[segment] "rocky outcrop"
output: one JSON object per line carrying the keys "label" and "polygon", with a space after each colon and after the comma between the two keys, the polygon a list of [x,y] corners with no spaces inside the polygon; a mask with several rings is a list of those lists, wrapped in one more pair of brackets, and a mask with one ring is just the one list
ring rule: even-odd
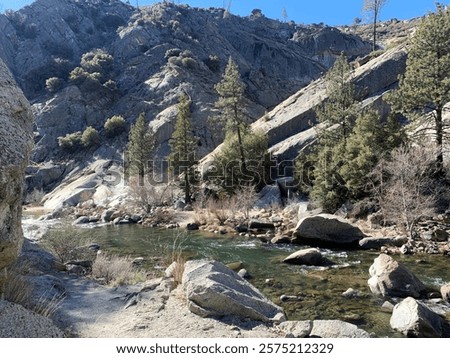
{"label": "rocky outcrop", "polygon": [[50,319],[39,315],[24,308],[22,306],[5,301],[0,300],[0,338],[63,338],[63,332],[55,326]]}
{"label": "rocky outcrop", "polygon": [[185,264],[185,268],[182,281],[186,294],[190,311],[202,317],[215,317],[232,316],[266,322],[281,322],[286,320],[282,309],[271,302],[266,298],[253,286],[226,266],[216,261],[204,261],[189,261]]}
{"label": "rocky outcrop", "polygon": [[411,297],[408,297],[395,306],[390,320],[390,324],[392,328],[402,333],[408,337],[433,338],[438,338],[449,337],[448,323],[440,316],[431,310],[422,302],[418,301]]}
{"label": "rocky outcrop", "polygon": [[365,235],[358,227],[354,226],[338,216],[326,214],[319,214],[321,215],[310,216],[300,219],[295,230],[296,234],[296,238],[293,239],[293,243],[300,244],[307,244],[312,246],[327,247],[331,247],[356,246],[358,243]]}
{"label": "rocky outcrop", "polygon": [[422,282],[410,271],[401,263],[398,262],[391,257],[385,254],[381,254],[378,258],[375,259],[373,264],[369,270],[371,277],[368,281],[369,289],[375,294],[383,296],[402,297],[406,297],[410,296],[415,298],[419,297],[425,293],[426,288]]}
{"label": "rocky outcrop", "polygon": [[[4,63],[0,59],[0,177],[0,272],[14,261],[18,253],[22,240],[21,218],[22,208],[22,197],[24,174],[31,149],[31,131],[32,117],[29,104],[16,84]],[[0,291],[2,286],[0,278]]]}
{"label": "rocky outcrop", "polygon": [[[55,6],[53,0],[38,0],[17,12],[9,11],[0,16],[0,54],[10,67],[33,105],[36,121],[36,148],[33,154],[33,161],[42,162],[61,157],[57,137],[93,126],[103,134],[103,124],[107,118],[117,114],[124,116],[128,123],[134,122],[140,112],[145,112],[159,142],[158,154],[166,156],[176,114],[176,106],[180,92],[185,91],[191,95],[194,130],[199,140],[199,155],[205,155],[219,143],[208,130],[205,122],[214,112],[213,104],[218,97],[212,86],[219,81],[229,56],[233,57],[240,67],[241,76],[246,85],[246,99],[249,118],[253,121],[303,87],[321,76],[342,51],[352,58],[370,53],[370,45],[357,37],[323,25],[306,26],[272,20],[264,16],[254,17],[224,16],[224,9],[201,9],[164,2],[136,9],[122,1],[62,0]],[[101,47],[113,57],[113,65],[108,77],[96,82],[83,83],[67,80],[71,71],[81,64],[82,55]],[[120,159],[115,147],[123,147],[123,141],[106,139],[109,143],[96,152],[96,157]],[[57,86],[46,91],[46,81],[50,78],[59,78]],[[80,153],[80,160],[91,157],[91,153]]]}
{"label": "rocky outcrop", "polygon": [[[314,142],[317,131],[310,126],[316,121],[315,107],[321,103],[327,98],[325,80],[319,79],[296,93],[278,105],[264,117],[254,123],[253,128],[267,133],[269,142],[270,152],[277,156],[278,160],[291,160],[296,157],[299,151]],[[404,72],[406,64],[407,53],[405,47],[398,47],[392,49],[354,70],[352,79],[363,107],[374,106],[385,113],[387,109],[381,98],[382,94],[395,87],[398,81],[398,76]]]}
{"label": "rocky outcrop", "polygon": [[298,265],[315,266],[329,266],[333,264],[331,261],[324,257],[319,250],[314,248],[309,248],[311,249],[306,249],[297,251],[293,253],[284,259],[283,262],[290,264]]}

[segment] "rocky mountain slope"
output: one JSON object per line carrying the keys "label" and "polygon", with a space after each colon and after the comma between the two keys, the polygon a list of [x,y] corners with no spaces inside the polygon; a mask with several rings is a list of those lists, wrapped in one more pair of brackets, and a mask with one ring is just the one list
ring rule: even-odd
{"label": "rocky mountain slope", "polygon": [[[157,133],[160,155],[166,155],[176,113],[175,107],[180,91],[186,91],[191,97],[195,133],[199,139],[199,153],[205,155],[218,144],[212,137],[206,124],[207,118],[214,112],[213,105],[217,98],[213,85],[220,80],[229,55],[238,63],[246,88],[249,117],[254,120],[323,74],[342,51],[352,58],[368,54],[371,45],[352,35],[323,25],[305,26],[271,20],[256,10],[248,17],[227,16],[223,9],[196,9],[185,5],[161,4],[136,9],[118,0],[38,0],[32,4],[16,12],[8,12],[0,16],[0,55],[11,69],[27,97],[31,101],[36,119],[34,161],[38,163],[66,159],[58,146],[57,138],[92,126],[101,132],[103,143],[97,150],[77,152],[79,163],[92,158],[119,159],[127,136],[112,140],[104,137],[103,128],[104,120],[113,115],[121,115],[131,124],[142,111]],[[70,71],[82,64],[82,55],[98,49],[112,56],[112,64],[102,78],[89,81],[69,80]],[[52,174],[55,183],[72,168],[64,165]],[[57,78],[58,85],[47,91],[45,81],[50,78]]]}

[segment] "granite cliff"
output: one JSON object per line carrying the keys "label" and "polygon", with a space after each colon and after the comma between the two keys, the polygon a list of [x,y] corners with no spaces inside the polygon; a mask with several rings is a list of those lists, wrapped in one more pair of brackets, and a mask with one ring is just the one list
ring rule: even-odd
{"label": "granite cliff", "polygon": [[21,215],[22,209],[22,195],[25,169],[31,152],[32,144],[31,138],[32,115],[29,104],[21,91],[16,84],[5,64],[0,59],[0,181],[0,272],[0,293],[2,288],[2,281],[3,269],[11,264],[17,258],[22,241]]}

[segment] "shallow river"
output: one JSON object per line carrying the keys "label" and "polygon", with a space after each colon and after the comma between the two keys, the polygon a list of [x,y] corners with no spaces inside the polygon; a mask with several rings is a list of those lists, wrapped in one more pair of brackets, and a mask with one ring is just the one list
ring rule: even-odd
{"label": "shallow river", "polygon": [[[183,230],[151,229],[136,225],[130,226],[113,226],[85,229],[83,234],[101,245],[103,250],[116,252],[133,257],[143,257],[148,266],[154,266],[161,262],[157,259],[171,252],[174,246],[181,248],[186,258],[212,258],[227,264],[233,262],[241,261],[252,277],[249,281],[258,288],[270,299],[284,308],[290,320],[321,319],[339,319],[357,324],[361,328],[380,336],[398,336],[389,327],[390,313],[383,313],[380,308],[384,300],[371,294],[367,284],[369,268],[379,252],[357,251],[324,251],[325,256],[337,264],[330,269],[314,269],[298,266],[293,266],[282,263],[282,259],[302,247],[290,245],[277,246],[264,244],[256,240],[243,237],[220,236],[196,232],[187,233]],[[439,256],[402,256],[395,258],[402,262],[420,278],[425,284],[438,290],[441,285],[450,281],[450,258]],[[349,287],[361,292],[359,297],[350,299],[341,296]],[[280,295],[290,295],[299,296],[301,300],[294,302],[281,302]],[[269,278],[273,279],[273,284],[269,285],[264,281]]]}

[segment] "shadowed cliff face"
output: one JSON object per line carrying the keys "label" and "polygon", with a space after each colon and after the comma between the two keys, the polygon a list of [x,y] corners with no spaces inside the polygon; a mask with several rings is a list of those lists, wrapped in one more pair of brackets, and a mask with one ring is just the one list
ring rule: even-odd
{"label": "shadowed cliff face", "polygon": [[[22,241],[21,218],[24,171],[31,151],[31,136],[32,116],[29,104],[15,82],[5,64],[0,59],[0,270],[11,264],[15,259]],[[0,277],[0,291],[2,286]]]}

